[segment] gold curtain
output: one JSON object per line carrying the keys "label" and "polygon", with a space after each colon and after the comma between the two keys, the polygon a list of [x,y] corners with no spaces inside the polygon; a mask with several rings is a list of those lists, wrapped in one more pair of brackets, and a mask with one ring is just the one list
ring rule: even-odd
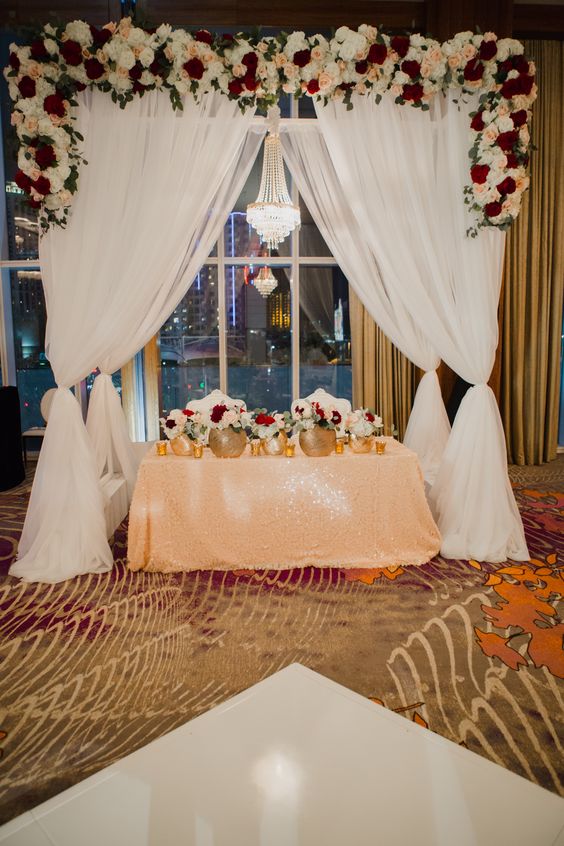
{"label": "gold curtain", "polygon": [[352,289],[349,287],[349,307],[351,331],[353,387],[353,406],[374,408],[382,417],[386,432],[390,432],[392,424],[397,431],[399,439],[403,439],[412,405],[415,392],[421,373],[389,340],[377,326]]}
{"label": "gold curtain", "polygon": [[509,461],[518,464],[538,464],[554,459],[557,451],[560,384],[560,362],[564,272],[564,205],[562,195],[564,188],[564,43],[555,41],[525,40],[525,54],[535,62],[537,69],[538,97],[533,107],[532,142],[537,149],[531,154],[531,182],[519,217],[508,234],[505,258],[503,300],[501,310],[502,366],[501,371],[501,410],[507,442]]}

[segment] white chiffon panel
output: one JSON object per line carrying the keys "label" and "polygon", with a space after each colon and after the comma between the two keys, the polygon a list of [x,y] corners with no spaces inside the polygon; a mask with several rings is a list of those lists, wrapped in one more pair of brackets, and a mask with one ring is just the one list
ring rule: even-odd
{"label": "white chiffon panel", "polygon": [[25,522],[19,544],[18,560],[10,567],[10,574],[31,581],[54,583],[88,572],[105,573],[111,569],[113,561],[112,553],[107,542],[103,495],[98,480],[98,471],[91,443],[84,426],[80,407],[74,395],[66,388],[58,388],[55,394],[36,471]]}
{"label": "white chiffon panel", "polygon": [[403,353],[420,368],[429,372],[418,388],[411,417],[413,421],[406,431],[404,443],[417,453],[426,481],[431,482],[434,478],[450,432],[450,427],[440,390],[431,390],[432,375],[440,360],[428,338],[419,328],[403,302],[397,287],[381,270],[378,253],[365,236],[366,223],[360,227],[352,210],[350,201],[316,121],[304,121],[302,125],[283,125],[281,138],[285,159],[306,205],[325,240],[353,288],[372,317],[382,330]]}
{"label": "white chiffon panel", "polygon": [[96,379],[89,411],[89,439],[76,402],[67,391],[58,391],[40,456],[17,561],[10,573],[35,581],[58,581],[111,565],[112,556],[106,539],[102,497],[98,477],[107,472],[123,472],[131,493],[138,460],[127,433],[119,399],[108,375],[126,363],[155,333],[180,301],[209,252],[237,197],[258,151],[263,131],[251,129],[252,111],[243,114],[236,103],[217,93],[206,95],[198,105],[188,97],[181,112],[173,112],[166,93],[151,92],[120,109],[101,91],[81,94],[77,126],[85,137],[84,152],[88,165],[82,168],[80,186],[67,230],[52,229],[40,241],[40,258],[47,308],[46,351],[59,387],[70,387],[98,366],[104,375]]}
{"label": "white chiffon panel", "polygon": [[[342,103],[330,103],[324,108],[316,104],[317,117],[338,177],[351,206],[355,220],[372,253],[376,256],[388,291],[393,289],[407,312],[443,360],[468,382],[484,389],[471,392],[457,414],[458,431],[464,431],[469,441],[463,449],[460,437],[452,438],[459,448],[449,450],[448,472],[439,470],[430,496],[443,540],[442,553],[449,554],[455,544],[461,558],[472,557],[479,547],[482,560],[500,560],[499,556],[526,559],[528,555],[522,525],[507,477],[506,453],[497,405],[490,402],[480,402],[480,411],[485,417],[480,428],[463,425],[465,417],[476,419],[474,405],[485,390],[497,349],[497,313],[505,235],[495,229],[482,230],[475,239],[466,235],[473,222],[463,202],[463,188],[468,179],[469,112],[476,108],[475,98],[457,102],[451,91],[444,97],[435,97],[428,111],[398,106],[386,95],[379,105],[370,97],[354,97],[354,108],[348,112]],[[479,457],[486,454],[480,446],[480,431],[497,457],[489,462]],[[483,526],[493,519],[498,531],[483,544]],[[480,491],[490,485],[499,495],[497,502],[487,501]],[[465,490],[459,480],[477,476],[482,481]],[[447,519],[444,503],[450,501]],[[410,439],[416,434],[413,423]]]}

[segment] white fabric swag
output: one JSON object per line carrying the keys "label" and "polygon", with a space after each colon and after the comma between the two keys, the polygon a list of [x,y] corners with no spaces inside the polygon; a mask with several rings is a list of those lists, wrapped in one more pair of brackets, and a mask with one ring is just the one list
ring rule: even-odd
{"label": "white fabric swag", "polygon": [[[173,112],[167,94],[153,91],[119,109],[106,94],[97,91],[80,94],[77,125],[84,137],[84,155],[89,164],[81,169],[80,186],[67,230],[53,229],[40,241],[40,260],[47,307],[46,351],[58,386],[40,456],[16,562],[9,573],[33,581],[58,582],[85,572],[108,572],[113,562],[106,536],[103,499],[98,478],[105,472],[123,472],[131,490],[137,467],[119,401],[108,374],[123,366],[158,330],[182,298],[209,253],[246,180],[261,143],[263,130],[251,129],[252,109],[243,114],[236,103],[219,93],[207,94],[198,105],[188,96],[182,112]],[[98,366],[101,372],[92,391],[87,434],[78,404],[69,389]]]}
{"label": "white fabric swag", "polygon": [[529,559],[521,520],[508,479],[505,440],[496,400],[487,383],[493,364],[498,340],[497,313],[505,235],[495,229],[481,230],[475,239],[465,234],[474,221],[463,202],[463,188],[468,179],[469,113],[477,108],[477,99],[471,96],[464,102],[452,92],[434,98],[428,111],[398,106],[386,95],[378,105],[371,97],[354,96],[354,108],[348,112],[342,103],[332,102],[325,107],[316,105],[318,122],[343,191],[351,206],[357,235],[350,245],[363,241],[377,259],[382,278],[440,357],[473,386],[462,402],[429,497],[443,538],[442,553],[447,557],[474,558],[491,561]]}
{"label": "white fabric swag", "polygon": [[430,483],[434,480],[450,433],[450,426],[444,406],[435,369],[441,361],[426,335],[420,331],[391,279],[381,272],[377,253],[364,233],[365,224],[361,228],[355,217],[349,196],[342,183],[320,130],[321,121],[304,121],[297,124],[284,124],[281,139],[286,162],[309,211],[342,270],[369,313],[382,330],[402,352],[420,368],[426,372],[419,385],[404,442],[418,454],[426,481]]}

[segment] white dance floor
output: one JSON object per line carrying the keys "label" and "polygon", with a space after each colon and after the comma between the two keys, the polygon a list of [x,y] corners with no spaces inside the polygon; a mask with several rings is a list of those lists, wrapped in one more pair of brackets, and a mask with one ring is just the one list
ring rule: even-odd
{"label": "white dance floor", "polygon": [[244,846],[405,846],[492,844],[496,846],[555,846],[564,844],[564,800],[514,774],[307,669],[296,663],[0,828],[1,846]]}

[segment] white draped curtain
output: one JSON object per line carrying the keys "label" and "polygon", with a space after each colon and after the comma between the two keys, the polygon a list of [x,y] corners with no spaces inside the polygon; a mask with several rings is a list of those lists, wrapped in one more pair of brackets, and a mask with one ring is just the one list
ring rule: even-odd
{"label": "white draped curtain", "polygon": [[[153,91],[119,109],[106,94],[95,91],[80,95],[78,127],[85,139],[84,154],[88,164],[82,168],[80,186],[67,230],[53,229],[40,241],[40,259],[47,309],[46,351],[58,386],[36,472],[18,556],[10,574],[34,581],[57,582],[85,572],[107,572],[113,561],[106,535],[100,477],[105,472],[123,472],[131,490],[137,469],[120,404],[108,374],[124,365],[157,331],[182,298],[209,253],[247,177],[261,142],[263,131],[251,126],[253,114],[218,92],[204,96],[199,104],[188,96],[183,111],[173,112],[167,94]],[[97,367],[101,370],[91,396],[87,434],[79,406],[69,389]]]}
{"label": "white draped curtain", "polygon": [[[303,121],[299,123],[284,124],[281,136],[286,162],[310,213],[343,272],[373,319],[404,355],[426,372],[419,385],[404,442],[417,452],[425,478],[429,483],[434,480],[450,433],[450,427],[444,406],[436,373],[440,359],[425,333],[420,330],[404,303],[393,278],[382,271],[378,251],[365,236],[365,229],[371,225],[372,218],[360,225],[354,213],[354,206],[332,158],[322,132],[322,121]],[[343,132],[346,136],[346,112],[335,111],[344,122]],[[378,216],[373,222],[378,225]]]}
{"label": "white draped curtain", "polygon": [[[523,528],[508,478],[504,436],[495,397],[487,385],[497,346],[497,314],[505,234],[494,229],[482,230],[475,239],[466,235],[473,222],[463,202],[463,187],[468,181],[469,113],[476,109],[476,100],[449,93],[435,96],[428,111],[395,105],[388,95],[377,105],[373,98],[355,96],[351,112],[339,101],[316,107],[319,125],[341,188],[353,212],[356,235],[350,242],[350,250],[362,242],[377,260],[381,278],[437,354],[464,379],[473,385],[461,405],[431,491],[431,502],[443,538],[442,555],[493,561],[529,558]],[[402,348],[377,317],[385,333]]]}

